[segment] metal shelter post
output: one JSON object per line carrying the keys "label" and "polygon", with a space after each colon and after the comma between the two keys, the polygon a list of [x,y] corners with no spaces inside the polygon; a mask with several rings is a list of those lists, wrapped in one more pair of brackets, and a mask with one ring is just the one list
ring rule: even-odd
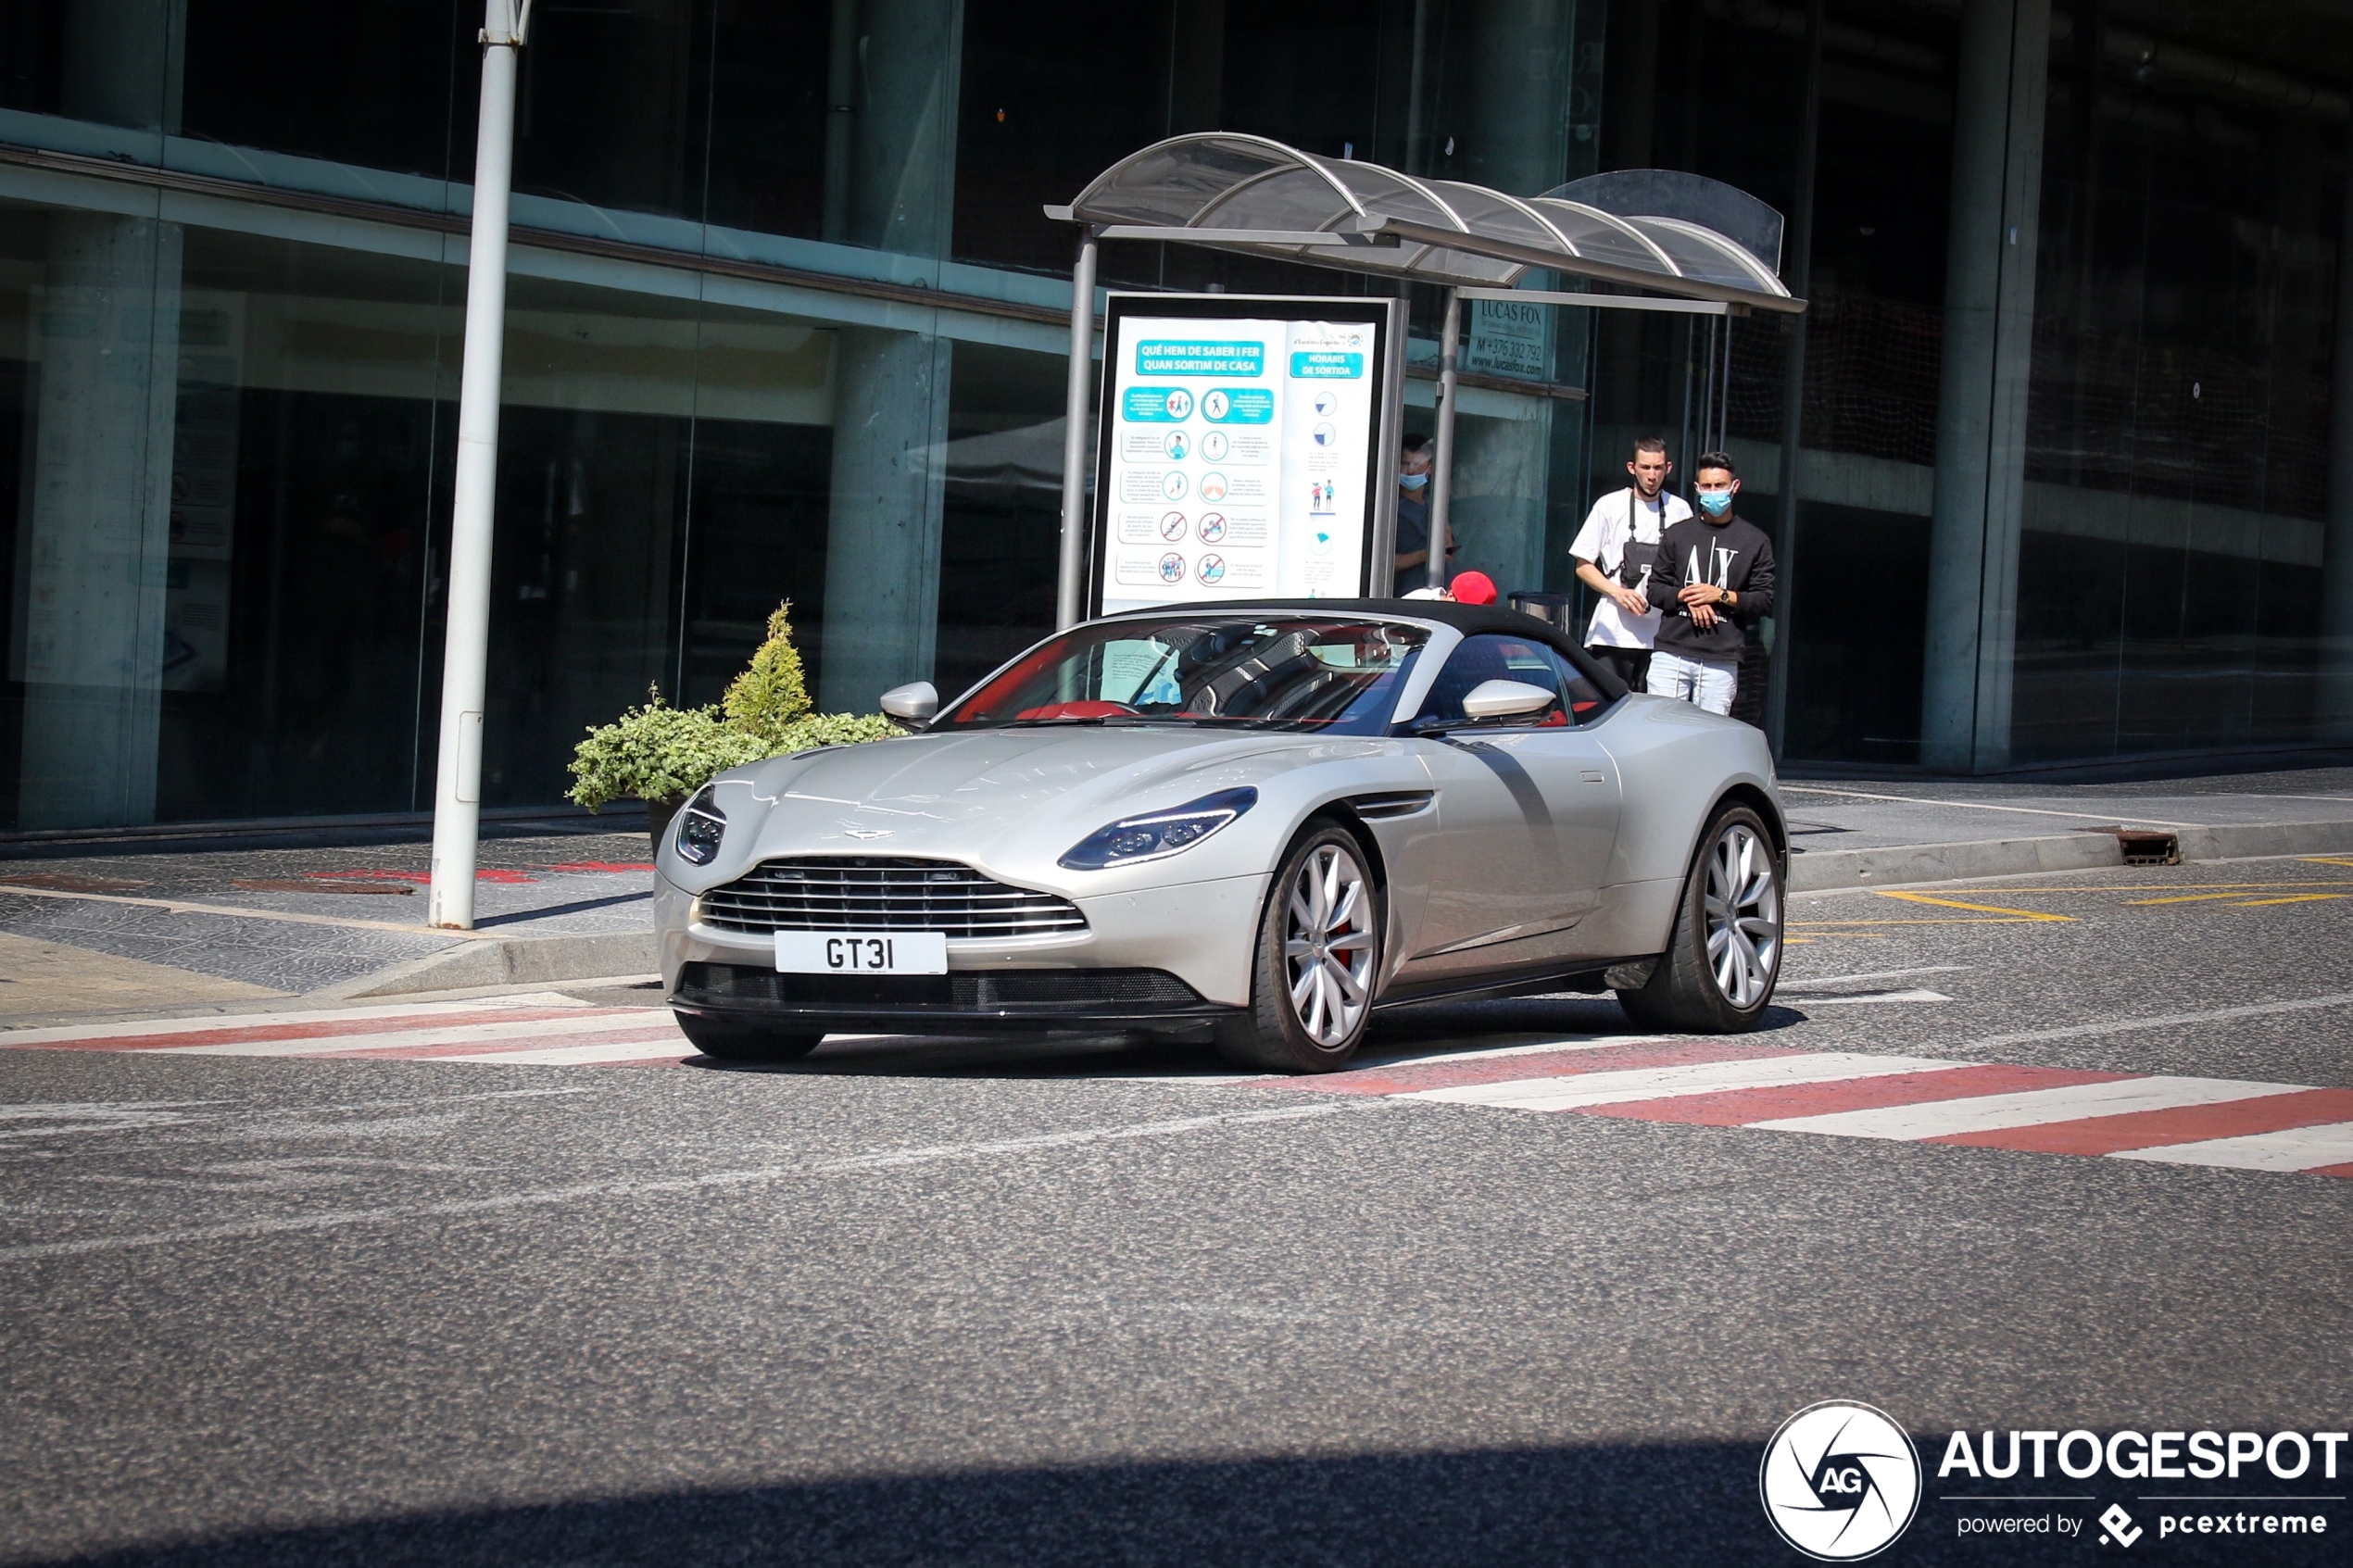
{"label": "metal shelter post", "polygon": [[1428,586],[1446,587],[1445,544],[1449,536],[1455,406],[1459,365],[1458,357],[1462,307],[1460,290],[1449,288],[1441,330],[1436,441],[1428,519],[1428,545],[1426,567]]}
{"label": "metal shelter post", "polygon": [[523,42],[531,0],[486,0],[475,180],[472,192],[468,295],[459,418],[428,924],[436,928],[472,929],[477,850],[503,339],[517,56]]}
{"label": "metal shelter post", "polygon": [[1086,559],[1090,525],[1087,482],[1090,455],[1088,448],[1088,419],[1093,374],[1093,311],[1099,241],[1094,228],[1084,229],[1073,277],[1073,300],[1066,395],[1061,532],[1056,594],[1056,629],[1066,629],[1082,620]]}

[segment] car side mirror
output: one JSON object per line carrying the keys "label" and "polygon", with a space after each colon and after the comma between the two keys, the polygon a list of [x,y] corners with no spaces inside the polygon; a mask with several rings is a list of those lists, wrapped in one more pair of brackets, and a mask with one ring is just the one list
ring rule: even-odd
{"label": "car side mirror", "polygon": [[883,712],[893,719],[918,725],[926,723],[937,713],[938,693],[930,682],[919,681],[900,685],[885,692],[878,700]]}
{"label": "car side mirror", "polygon": [[1491,679],[1473,688],[1462,701],[1466,718],[1474,721],[1503,719],[1541,712],[1559,702],[1559,694],[1552,689],[1513,680]]}

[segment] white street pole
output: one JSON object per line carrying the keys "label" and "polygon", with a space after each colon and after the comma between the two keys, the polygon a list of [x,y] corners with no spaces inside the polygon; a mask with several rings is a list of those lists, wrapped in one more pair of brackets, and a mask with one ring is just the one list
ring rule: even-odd
{"label": "white street pole", "polygon": [[528,19],[530,1],[486,0],[481,91],[450,550],[434,826],[428,923],[436,928],[472,929],[484,706],[517,56]]}
{"label": "white street pole", "polygon": [[1455,443],[1455,408],[1458,386],[1458,345],[1461,331],[1461,295],[1457,289],[1448,289],[1441,343],[1440,374],[1437,398],[1435,451],[1428,508],[1428,552],[1426,566],[1426,585],[1442,589],[1449,585],[1444,546],[1450,534],[1453,480],[1452,470]]}

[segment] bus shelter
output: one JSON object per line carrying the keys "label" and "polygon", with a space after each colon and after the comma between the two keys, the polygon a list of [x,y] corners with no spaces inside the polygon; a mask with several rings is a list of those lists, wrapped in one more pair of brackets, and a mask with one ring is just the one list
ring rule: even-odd
{"label": "bus shelter", "polygon": [[[1580,307],[1677,312],[1710,320],[1709,368],[1729,370],[1730,332],[1713,330],[1724,319],[1755,311],[1804,311],[1779,278],[1781,217],[1766,204],[1729,185],[1677,171],[1632,170],[1599,175],[1526,198],[1464,182],[1412,176],[1377,164],[1320,157],[1260,136],[1221,132],[1181,135],[1147,146],[1106,169],[1066,207],[1048,207],[1047,217],[1079,227],[1067,396],[1056,622],[1065,627],[1082,618],[1091,521],[1087,447],[1093,379],[1098,245],[1108,239],[1173,243],[1443,288],[1430,513],[1431,539],[1445,539],[1453,493],[1453,432],[1464,301],[1487,299]],[[1721,441],[1725,375],[1711,373],[1712,403],[1699,428]],[[1389,588],[1389,540],[1382,539],[1369,592]],[[1393,493],[1395,432],[1385,431],[1389,485]],[[1430,583],[1442,583],[1443,550],[1431,550]],[[1580,289],[1519,287],[1525,282],[1573,281]]]}

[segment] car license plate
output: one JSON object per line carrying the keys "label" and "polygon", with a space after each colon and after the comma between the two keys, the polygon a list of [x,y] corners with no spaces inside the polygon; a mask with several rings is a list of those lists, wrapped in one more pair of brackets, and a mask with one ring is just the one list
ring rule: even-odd
{"label": "car license plate", "polygon": [[802,973],[866,973],[943,974],[948,972],[946,935],[938,932],[902,931],[868,933],[788,932],[775,932],[775,966],[778,972]]}

